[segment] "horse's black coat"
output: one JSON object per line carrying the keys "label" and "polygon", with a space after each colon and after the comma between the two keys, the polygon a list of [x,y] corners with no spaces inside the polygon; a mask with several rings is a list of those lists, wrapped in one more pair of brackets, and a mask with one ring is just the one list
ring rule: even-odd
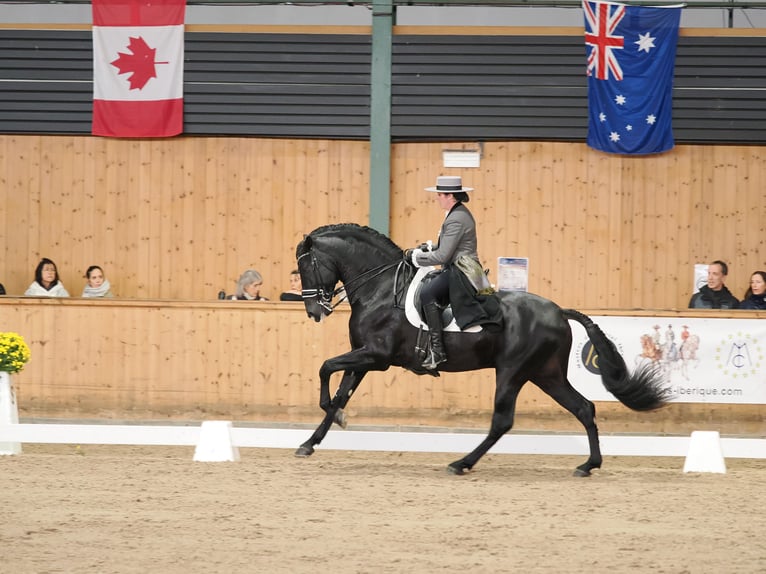
{"label": "horse's black coat", "polygon": [[[641,370],[631,374],[614,345],[586,315],[574,310],[564,310],[549,300],[524,292],[500,292],[499,297],[506,324],[501,332],[445,333],[444,338],[449,360],[440,366],[440,371],[455,372],[494,367],[496,374],[494,410],[489,433],[474,451],[449,465],[450,472],[461,474],[470,469],[512,427],[517,396],[527,380],[533,382],[579,420],[587,430],[590,452],[588,460],[576,469],[575,476],[586,476],[602,462],[593,404],[574,389],[566,378],[572,339],[569,318],[583,325],[599,357],[602,380],[606,388],[625,405],[635,410],[646,411],[665,405],[666,395],[658,373],[652,370]],[[403,310],[394,304],[397,292],[396,277],[401,275],[402,250],[388,238],[369,228],[351,224],[321,226],[312,232],[298,245],[296,253],[304,291],[304,301],[308,315],[318,322],[332,311],[328,301],[338,281],[344,284],[352,310],[349,323],[351,351],[325,361],[320,369],[320,406],[327,415],[314,433],[296,452],[297,456],[310,456],[335,421],[345,427],[343,409],[367,372],[397,366],[424,374],[414,353],[417,330],[407,320]],[[334,398],[330,397],[329,383],[331,375],[339,370],[344,373]]]}

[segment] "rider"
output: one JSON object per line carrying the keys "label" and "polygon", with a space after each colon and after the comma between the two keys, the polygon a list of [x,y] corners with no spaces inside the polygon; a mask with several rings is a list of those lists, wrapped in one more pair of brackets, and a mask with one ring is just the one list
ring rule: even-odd
{"label": "rider", "polygon": [[474,188],[463,187],[461,176],[438,176],[435,187],[429,187],[424,190],[436,193],[436,201],[446,214],[440,230],[437,245],[423,244],[420,248],[408,250],[405,256],[409,258],[415,267],[442,265],[442,272],[423,288],[421,295],[426,322],[428,326],[431,352],[424,360],[423,367],[433,369],[447,360],[442,337],[442,322],[440,305],[448,304],[449,297],[450,274],[460,272],[454,265],[458,258],[465,256],[475,261],[477,267],[481,268],[477,250],[477,238],[475,221],[471,213],[465,205],[469,200],[468,192]]}

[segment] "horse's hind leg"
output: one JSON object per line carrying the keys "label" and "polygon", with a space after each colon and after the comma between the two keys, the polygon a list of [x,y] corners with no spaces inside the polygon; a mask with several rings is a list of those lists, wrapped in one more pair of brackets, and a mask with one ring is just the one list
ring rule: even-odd
{"label": "horse's hind leg", "polygon": [[448,466],[448,471],[453,474],[462,475],[476,464],[502,436],[512,428],[514,419],[516,402],[519,393],[525,381],[512,378],[506,370],[504,374],[499,369],[496,375],[496,386],[494,408],[490,430],[487,436],[472,452]]}
{"label": "horse's hind leg", "polygon": [[583,425],[587,432],[590,454],[586,462],[575,469],[573,475],[581,477],[589,476],[594,468],[600,468],[602,463],[602,455],[600,449],[598,431],[595,421],[595,405],[574,389],[562,373],[558,375],[545,378],[537,378],[532,381],[556,401],[560,405],[574,415]]}

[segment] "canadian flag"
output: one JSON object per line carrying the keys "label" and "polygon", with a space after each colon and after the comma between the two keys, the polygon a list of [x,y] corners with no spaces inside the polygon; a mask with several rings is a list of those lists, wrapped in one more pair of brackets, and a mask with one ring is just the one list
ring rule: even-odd
{"label": "canadian flag", "polygon": [[92,0],[94,91],[92,135],[123,137],[164,137],[176,135],[183,131],[183,80],[185,0]]}

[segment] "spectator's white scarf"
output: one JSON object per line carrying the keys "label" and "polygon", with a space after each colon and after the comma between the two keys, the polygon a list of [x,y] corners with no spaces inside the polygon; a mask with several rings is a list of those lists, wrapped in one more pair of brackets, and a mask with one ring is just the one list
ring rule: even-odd
{"label": "spectator's white scarf", "polygon": [[35,281],[29,287],[23,295],[28,296],[65,297],[69,297],[69,294],[60,281],[54,286],[49,289],[46,289],[41,285]]}
{"label": "spectator's white scarf", "polygon": [[104,279],[103,283],[98,287],[91,287],[90,285],[86,285],[82,293],[82,297],[90,297],[94,298],[101,297],[111,297],[112,295],[110,291],[110,283],[108,279]]}

